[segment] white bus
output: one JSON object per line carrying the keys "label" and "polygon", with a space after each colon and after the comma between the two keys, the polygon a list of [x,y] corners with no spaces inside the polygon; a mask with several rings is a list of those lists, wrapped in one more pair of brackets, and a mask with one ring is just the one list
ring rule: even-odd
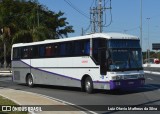
{"label": "white bus", "polygon": [[94,89],[102,89],[109,90],[129,88],[133,88],[143,86],[145,82],[144,74],[142,64],[142,54],[140,44],[140,40],[136,37],[131,35],[116,33],[96,33],[92,34],[83,36],[61,39],[40,41],[40,42],[14,44],[12,48],[12,65],[13,81],[19,83],[25,83],[31,87],[35,84],[39,84],[54,85],[62,86],[79,87],[83,90],[89,93],[93,92]]}

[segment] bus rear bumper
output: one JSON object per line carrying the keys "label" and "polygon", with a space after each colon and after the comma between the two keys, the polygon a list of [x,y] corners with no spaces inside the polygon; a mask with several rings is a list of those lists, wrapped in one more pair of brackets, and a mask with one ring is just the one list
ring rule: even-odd
{"label": "bus rear bumper", "polygon": [[110,90],[119,89],[131,88],[140,87],[144,85],[145,83],[145,79],[143,78],[139,79],[122,80],[110,81]]}

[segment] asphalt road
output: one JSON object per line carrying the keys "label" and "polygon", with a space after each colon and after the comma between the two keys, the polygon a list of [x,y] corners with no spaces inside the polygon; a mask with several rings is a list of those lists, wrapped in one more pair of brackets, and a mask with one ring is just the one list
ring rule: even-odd
{"label": "asphalt road", "polygon": [[[156,114],[160,113],[160,112],[156,111],[129,111],[108,111],[104,110],[98,111],[98,107],[101,105],[105,106],[110,105],[128,105],[132,106],[137,105],[135,106],[150,105],[159,105],[160,107],[160,76],[158,75],[145,74],[146,79],[146,83],[144,87],[132,89],[130,90],[110,91],[108,91],[96,90],[94,94],[89,94],[80,91],[80,88],[61,87],[53,86],[37,85],[33,88],[30,88],[26,86],[21,84],[17,84],[12,82],[10,77],[2,78],[0,78],[0,87],[10,88],[20,90],[32,92],[41,94],[45,95],[59,99],[78,105],[93,111],[97,113],[118,114],[126,114],[130,113],[137,114],[137,113],[144,114]],[[93,105],[97,105],[98,106],[93,106]],[[86,106],[89,105],[91,106]]]}

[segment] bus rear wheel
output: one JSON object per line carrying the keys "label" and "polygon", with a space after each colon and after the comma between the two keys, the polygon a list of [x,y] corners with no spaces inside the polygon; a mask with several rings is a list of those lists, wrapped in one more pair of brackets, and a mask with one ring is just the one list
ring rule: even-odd
{"label": "bus rear wheel", "polygon": [[28,75],[27,78],[27,84],[29,87],[33,87],[34,86],[33,79],[31,75]]}
{"label": "bus rear wheel", "polygon": [[91,94],[92,92],[93,94],[93,83],[91,78],[89,77],[87,77],[85,81],[85,90],[86,92]]}

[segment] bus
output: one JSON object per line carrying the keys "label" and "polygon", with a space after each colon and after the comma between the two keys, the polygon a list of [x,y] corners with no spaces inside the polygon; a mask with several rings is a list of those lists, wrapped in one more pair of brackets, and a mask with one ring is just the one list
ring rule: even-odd
{"label": "bus", "polygon": [[94,89],[114,90],[119,89],[132,88],[144,86],[145,82],[144,73],[142,65],[142,51],[140,45],[140,41],[138,37],[132,35],[117,33],[95,33],[82,36],[61,39],[40,41],[38,42],[13,44],[11,53],[12,51],[11,57],[12,61],[12,65],[13,81],[19,83],[24,83],[31,87],[33,87],[34,84],[62,86],[75,87],[80,87],[84,91],[88,93],[92,93]]}

